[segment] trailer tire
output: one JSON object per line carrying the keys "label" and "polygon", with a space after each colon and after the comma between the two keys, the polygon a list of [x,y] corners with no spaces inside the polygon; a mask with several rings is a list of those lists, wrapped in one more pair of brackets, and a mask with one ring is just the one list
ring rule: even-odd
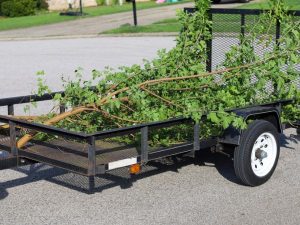
{"label": "trailer tire", "polygon": [[214,4],[218,4],[222,1],[220,0],[213,0],[213,1]]}
{"label": "trailer tire", "polygon": [[273,173],[277,165],[278,160],[280,151],[279,138],[279,134],[277,130],[274,125],[267,121],[263,120],[256,120],[249,124],[247,131],[246,129],[242,134],[241,137],[240,145],[235,148],[234,155],[234,168],[236,175],[240,180],[244,184],[250,186],[258,186],[264,183],[269,180]]}

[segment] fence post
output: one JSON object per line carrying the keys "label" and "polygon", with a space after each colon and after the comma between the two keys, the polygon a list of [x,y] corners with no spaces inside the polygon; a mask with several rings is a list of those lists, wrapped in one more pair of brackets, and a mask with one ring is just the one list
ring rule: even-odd
{"label": "fence post", "polygon": [[[211,37],[208,41],[207,39],[207,52],[206,69],[209,72],[213,71],[212,70],[212,41],[213,37],[212,24],[209,29],[210,35],[211,33]],[[208,12],[209,19],[211,22],[213,17],[211,12]]]}
{"label": "fence post", "polygon": [[241,16],[241,34],[244,38],[245,34],[245,14],[242,13]]}
{"label": "fence post", "polygon": [[279,46],[279,42],[281,29],[281,25],[279,19],[276,19],[276,42],[277,46]]}
{"label": "fence post", "polygon": [[133,8],[133,13],[134,21],[134,25],[137,26],[137,15],[136,4],[136,0],[132,0]]}
{"label": "fence post", "polygon": [[79,5],[80,3],[80,15],[83,16],[83,9],[82,0],[80,0]]}

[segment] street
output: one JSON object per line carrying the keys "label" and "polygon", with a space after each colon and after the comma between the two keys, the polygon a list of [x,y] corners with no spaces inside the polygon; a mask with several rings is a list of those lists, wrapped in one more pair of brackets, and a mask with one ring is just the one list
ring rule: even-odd
{"label": "street", "polygon": [[[123,66],[142,63],[144,59],[149,59],[154,58],[158,49],[167,48],[171,48],[174,44],[175,37],[143,37],[127,38],[109,37],[103,38],[70,39],[52,40],[14,41],[1,41],[0,46],[1,50],[0,55],[1,59],[0,74],[0,82],[1,98],[17,96],[30,94],[37,90],[37,78],[36,73],[43,70],[45,72],[47,83],[52,91],[58,91],[62,89],[61,77],[70,78],[74,78],[76,69],[80,68],[84,69],[83,78],[90,79],[92,74],[92,69],[102,70],[107,66],[117,69],[119,66]],[[23,113],[24,106],[16,107],[17,113]],[[40,112],[48,112],[51,107],[47,107],[43,110],[39,107]],[[5,109],[1,108],[0,113],[5,112]],[[42,109],[46,106],[42,104]]]}

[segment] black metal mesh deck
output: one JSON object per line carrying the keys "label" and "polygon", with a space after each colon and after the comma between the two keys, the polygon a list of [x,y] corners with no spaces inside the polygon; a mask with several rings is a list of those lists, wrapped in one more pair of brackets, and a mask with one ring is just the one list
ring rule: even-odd
{"label": "black metal mesh deck", "polygon": [[[88,158],[88,145],[85,143],[81,143],[64,139],[55,139],[46,142],[38,141],[33,141],[29,143],[23,148],[19,150],[19,156],[24,156],[29,159],[36,160],[40,162],[44,162],[54,166],[63,167],[63,164],[71,169],[76,170],[73,172],[81,173],[88,170],[89,163]],[[96,141],[96,165],[104,165],[109,163],[127,158],[134,157],[138,157],[138,149],[134,146],[128,146],[117,143],[100,141]],[[1,135],[0,138],[0,151],[10,152],[11,147],[10,140],[9,136]],[[76,168],[81,168],[78,170],[74,169]]]}

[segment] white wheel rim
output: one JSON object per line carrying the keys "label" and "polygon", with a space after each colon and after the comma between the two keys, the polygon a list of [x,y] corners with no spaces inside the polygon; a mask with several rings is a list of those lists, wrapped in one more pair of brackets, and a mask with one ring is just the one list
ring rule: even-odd
{"label": "white wheel rim", "polygon": [[273,134],[267,132],[260,135],[255,142],[251,153],[251,166],[253,171],[256,176],[261,177],[266,176],[272,169],[274,165],[277,155],[277,143],[275,138]]}

